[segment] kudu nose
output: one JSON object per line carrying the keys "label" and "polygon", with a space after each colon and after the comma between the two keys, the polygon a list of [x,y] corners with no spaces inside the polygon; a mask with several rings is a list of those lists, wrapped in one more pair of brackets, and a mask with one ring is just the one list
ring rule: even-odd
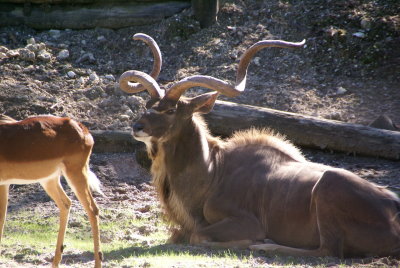
{"label": "kudu nose", "polygon": [[142,123],[135,123],[133,126],[133,131],[138,132],[143,130],[144,128],[144,124]]}

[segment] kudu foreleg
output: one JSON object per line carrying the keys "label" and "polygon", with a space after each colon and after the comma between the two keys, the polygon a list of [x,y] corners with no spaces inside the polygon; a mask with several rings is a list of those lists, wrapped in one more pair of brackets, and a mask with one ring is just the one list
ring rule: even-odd
{"label": "kudu foreleg", "polygon": [[254,216],[248,215],[243,215],[241,216],[224,218],[224,219],[215,223],[198,229],[192,234],[190,240],[191,244],[198,244],[215,247],[232,248],[247,248],[251,245],[264,238],[264,232],[260,223]]}

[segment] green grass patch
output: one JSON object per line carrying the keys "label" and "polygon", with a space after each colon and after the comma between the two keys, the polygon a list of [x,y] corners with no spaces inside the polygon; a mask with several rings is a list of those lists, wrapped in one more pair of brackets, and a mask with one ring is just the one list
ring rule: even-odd
{"label": "green grass patch", "polygon": [[[210,248],[188,245],[173,245],[165,243],[168,237],[168,228],[157,215],[150,213],[140,214],[128,208],[110,209],[102,209],[100,224],[102,247],[105,267],[243,267],[331,267],[365,267],[364,261],[344,261],[333,258],[301,258],[277,256],[265,256],[245,250],[210,249]],[[15,211],[8,214],[5,231],[0,247],[0,267],[16,266],[33,267],[44,265],[48,265],[54,255],[58,229],[58,214],[44,216],[32,211]],[[91,267],[93,263],[93,243],[89,221],[83,211],[74,211],[71,216],[65,239],[65,248],[62,263],[64,267]],[[382,267],[388,267],[384,263]]]}

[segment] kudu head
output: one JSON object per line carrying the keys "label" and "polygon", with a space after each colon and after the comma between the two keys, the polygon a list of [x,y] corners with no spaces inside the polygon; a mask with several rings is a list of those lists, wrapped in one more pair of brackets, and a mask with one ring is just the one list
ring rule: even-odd
{"label": "kudu head", "polygon": [[[160,71],[161,65],[161,58],[160,51],[155,41],[150,37],[144,34],[136,34],[133,38],[145,41],[150,47],[154,56],[153,70],[150,75],[136,70],[128,71],[122,74],[119,81],[121,89],[128,93],[134,93],[147,90],[151,97],[146,106],[147,110],[137,122],[133,126],[133,134],[136,139],[146,143],[156,140],[163,140],[172,134],[179,132],[182,126],[192,121],[193,114],[198,113],[207,113],[211,111],[217,98],[219,93],[232,97],[237,96],[243,92],[245,88],[247,71],[248,66],[253,56],[260,50],[267,47],[278,47],[291,48],[302,47],[306,41],[295,43],[278,40],[266,40],[258,42],[245,51],[239,63],[235,86],[227,82],[210,76],[196,75],[185,78],[176,83],[166,90],[161,89],[155,80]],[[181,95],[188,89],[194,87],[202,87],[217,91],[215,92],[207,93],[191,98],[181,98]]]}

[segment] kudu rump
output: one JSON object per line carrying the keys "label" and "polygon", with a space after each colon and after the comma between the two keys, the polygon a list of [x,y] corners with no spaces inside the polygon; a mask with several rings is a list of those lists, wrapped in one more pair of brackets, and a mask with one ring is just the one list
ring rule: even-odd
{"label": "kudu rump", "polygon": [[100,250],[99,217],[99,210],[92,195],[91,190],[101,193],[99,181],[89,167],[89,160],[94,143],[93,138],[85,126],[67,117],[43,116],[31,117],[21,121],[17,121],[7,116],[0,115],[0,242],[2,235],[7,211],[9,184],[21,184],[40,183],[48,195],[53,199],[60,211],[60,220],[57,244],[52,266],[58,267],[62,257],[63,243],[70,211],[71,201],[62,188],[59,177],[64,176],[88,215],[93,234],[95,259],[95,267],[101,267],[102,254]]}
{"label": "kudu rump", "polygon": [[147,110],[133,126],[133,137],[145,143],[152,162],[151,172],[155,186],[167,216],[178,227],[170,237],[171,242],[189,241],[193,244],[233,247],[247,247],[272,253],[306,256],[375,256],[397,255],[400,249],[400,221],[398,217],[400,205],[399,198],[388,190],[362,179],[349,171],[307,161],[296,147],[272,131],[252,129],[238,132],[224,141],[211,135],[200,114],[210,112],[219,93],[206,93],[193,98],[180,97],[187,88],[199,86],[217,91],[228,96],[235,96],[244,91],[247,67],[255,53],[264,47],[301,47],[304,43],[293,43],[269,40],[256,43],[245,52],[239,63],[235,86],[210,76],[190,76],[174,84],[164,93],[155,80],[161,66],[161,57],[156,43],[148,36],[140,34],[135,36],[149,44],[156,58],[151,76],[139,71],[127,71],[120,77],[120,85],[123,90],[131,93],[147,89],[152,98],[147,104]]}

